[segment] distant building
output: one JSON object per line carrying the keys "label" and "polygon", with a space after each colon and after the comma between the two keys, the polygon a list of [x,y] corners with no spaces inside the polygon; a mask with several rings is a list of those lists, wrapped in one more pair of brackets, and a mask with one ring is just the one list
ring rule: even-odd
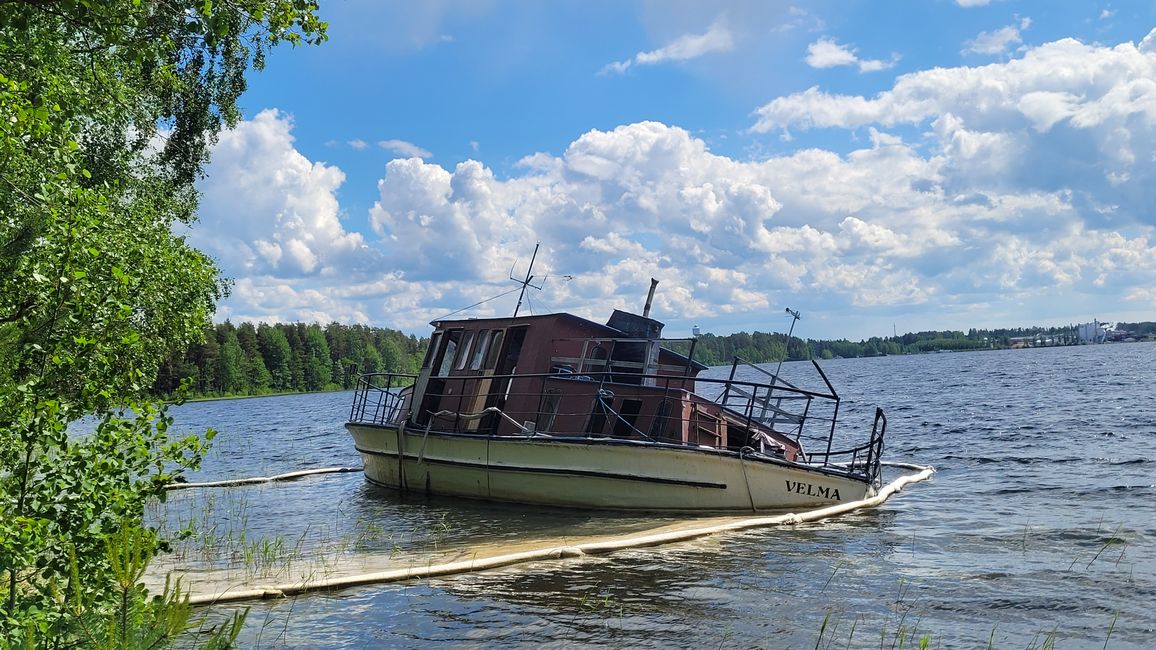
{"label": "distant building", "polygon": [[1078,341],[1082,344],[1104,343],[1107,338],[1107,324],[1094,320],[1090,323],[1085,323],[1077,326],[1077,335]]}

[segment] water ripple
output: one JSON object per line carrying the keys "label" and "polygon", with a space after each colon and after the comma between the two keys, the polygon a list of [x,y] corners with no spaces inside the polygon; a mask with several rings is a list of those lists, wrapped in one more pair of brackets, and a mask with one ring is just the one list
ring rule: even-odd
{"label": "water ripple", "polygon": [[[400,647],[439,643],[468,646],[579,647],[814,647],[823,628],[827,647],[897,646],[899,628],[931,635],[933,648],[1035,647],[1052,637],[1058,647],[1103,647],[1112,627],[1110,648],[1156,648],[1150,605],[1156,601],[1156,526],[1153,522],[1153,465],[1156,460],[1156,343],[824,361],[824,369],[840,392],[842,423],[852,438],[869,429],[876,404],[888,412],[888,456],[936,466],[934,480],[912,486],[880,508],[809,525],[754,531],[610,556],[518,567],[455,578],[359,589],[296,600],[254,603],[241,645],[268,647]],[[246,518],[251,539],[275,536],[344,539],[360,553],[418,552],[429,548],[642,529],[670,519],[549,510],[411,497],[368,486],[352,473],[273,487],[218,492],[212,519]],[[212,425],[220,431],[218,447],[200,472],[205,480],[359,462],[342,428],[350,395],[330,394],[186,405],[173,412],[190,429]],[[785,363],[786,379],[801,382],[810,364]]]}

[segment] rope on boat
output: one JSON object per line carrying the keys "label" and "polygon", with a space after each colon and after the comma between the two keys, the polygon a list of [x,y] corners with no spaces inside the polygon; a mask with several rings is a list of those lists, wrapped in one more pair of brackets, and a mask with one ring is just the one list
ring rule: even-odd
{"label": "rope on boat", "polygon": [[272,586],[227,590],[217,593],[191,595],[186,601],[193,606],[285,597],[318,591],[332,591],[345,588],[475,572],[522,563],[611,553],[622,549],[648,547],[689,540],[726,532],[781,525],[792,525],[818,520],[863,508],[877,507],[909,484],[929,479],[935,471],[933,467],[898,463],[885,463],[889,466],[917,470],[917,473],[901,476],[882,488],[873,497],[804,512],[743,519],[717,525],[653,534],[642,533],[606,540],[545,548],[434,565],[427,565],[323,579],[309,580]]}
{"label": "rope on boat", "polygon": [[749,500],[752,512],[758,512],[753,497],[753,493],[749,481],[744,456],[747,451],[753,452],[755,449],[745,446],[739,450],[739,458],[744,480],[747,490]]}
{"label": "rope on boat", "polygon": [[539,434],[535,429],[527,427],[515,420],[499,408],[491,406],[484,409],[478,413],[463,413],[447,410],[443,410],[433,413],[431,419],[450,416],[464,420],[475,420],[480,419],[489,414],[496,413],[519,429],[523,433],[530,437],[532,437]]}
{"label": "rope on boat", "polygon": [[192,483],[174,483],[167,485],[166,489],[171,490],[197,488],[223,487],[293,480],[306,476],[321,474],[356,472],[362,471],[362,467],[330,467],[297,471],[268,477],[251,477],[239,479]]}

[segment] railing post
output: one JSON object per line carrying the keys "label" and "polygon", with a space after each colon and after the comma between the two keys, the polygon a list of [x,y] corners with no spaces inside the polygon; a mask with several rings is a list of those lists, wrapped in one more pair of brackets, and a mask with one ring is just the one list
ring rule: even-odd
{"label": "railing post", "polygon": [[359,375],[356,389],[355,390],[355,396],[351,406],[350,417],[350,421],[355,421],[360,419],[360,416],[364,413],[359,413],[358,408],[362,398],[361,388],[364,378]]}
{"label": "railing post", "polygon": [[[832,416],[830,430],[828,436],[825,460],[825,465],[830,462],[830,456],[833,438],[835,434],[835,429],[838,419],[838,415],[841,399],[836,396],[835,401],[834,412]],[[809,401],[808,403],[808,410],[809,408]]]}
{"label": "railing post", "polygon": [[739,361],[739,357],[735,356],[732,362],[732,366],[729,377],[725,385],[722,397],[720,402],[725,408],[729,395],[731,383],[734,379]]}
{"label": "railing post", "polygon": [[866,468],[868,479],[874,483],[879,477],[879,468],[887,422],[886,416],[881,408],[877,407],[873,426],[871,439],[868,447],[867,468]]}

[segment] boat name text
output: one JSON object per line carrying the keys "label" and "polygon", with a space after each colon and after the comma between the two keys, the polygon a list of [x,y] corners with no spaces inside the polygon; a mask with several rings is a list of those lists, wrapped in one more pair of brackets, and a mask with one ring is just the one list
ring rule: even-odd
{"label": "boat name text", "polygon": [[787,491],[812,497],[820,497],[837,500],[842,500],[838,488],[830,488],[822,486],[816,486],[806,482],[786,480]]}

